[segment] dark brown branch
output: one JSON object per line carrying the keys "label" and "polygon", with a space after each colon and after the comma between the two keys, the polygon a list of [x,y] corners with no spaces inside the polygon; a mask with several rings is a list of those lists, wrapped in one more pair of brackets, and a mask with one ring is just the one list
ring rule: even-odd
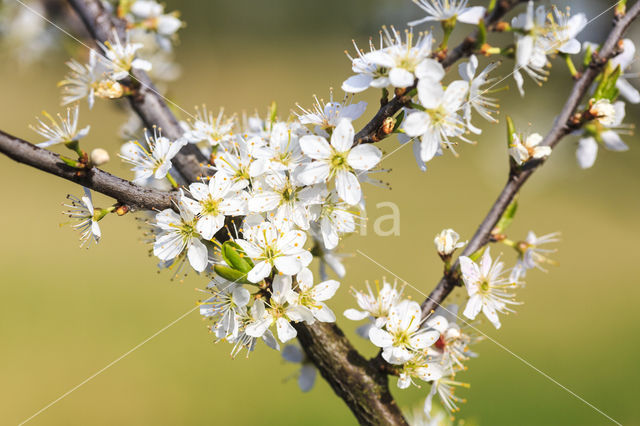
{"label": "dark brown branch", "polygon": [[310,326],[303,323],[293,324],[298,332],[298,338],[307,356],[315,365],[339,397],[343,399],[360,423],[364,425],[403,425],[407,424],[389,391],[387,374],[372,365],[356,351],[340,329],[334,324],[317,322]]}
{"label": "dark brown branch", "polygon": [[153,210],[161,210],[172,207],[172,194],[144,188],[94,167],[90,169],[78,169],[67,165],[61,160],[59,155],[47,150],[38,147],[26,141],[0,131],[0,152],[16,161],[33,167],[76,183],[93,190],[104,194],[115,199],[120,203],[135,208]]}
{"label": "dark brown branch", "polygon": [[[132,70],[133,82],[137,89],[135,94],[129,97],[130,104],[148,128],[155,126],[161,128],[164,135],[173,140],[177,139],[184,133],[178,121],[163,98],[155,88],[147,74],[140,70]],[[117,31],[120,39],[124,42],[124,34],[125,22],[115,17],[105,9],[101,1],[97,0],[69,0],[70,4],[80,17],[95,40],[103,43],[113,38],[113,30]],[[204,171],[200,164],[207,163],[207,159],[195,145],[188,143],[172,161],[173,165],[187,183],[197,181]]]}
{"label": "dark brown branch", "polygon": [[[405,94],[413,90],[417,87],[414,85],[403,91],[381,107],[375,115],[355,136],[356,144],[365,143],[375,143],[382,139],[380,130],[387,118],[392,117],[413,98]],[[460,59],[464,57],[469,56],[476,50],[476,43],[478,35],[478,30],[476,30],[465,38],[463,42],[450,51],[448,55],[442,59],[441,63],[446,68],[448,68]],[[512,9],[520,3],[526,0],[500,0],[495,9],[484,19],[485,25],[489,26],[499,20]]]}
{"label": "dark brown branch", "polygon": [[[599,52],[594,53],[591,63],[575,83],[570,94],[552,128],[543,140],[542,144],[554,148],[561,140],[565,136],[573,130],[573,117],[581,101],[609,59],[619,53],[619,43],[624,33],[630,25],[640,14],[640,1],[637,1],[628,11],[626,15],[617,20]],[[488,243],[493,229],[508,206],[532,174],[543,164],[545,160],[540,160],[531,163],[518,172],[511,173],[505,186],[471,239],[462,254],[470,255]],[[459,281],[443,277],[422,305],[423,316],[427,315],[444,301]],[[457,267],[457,260],[451,269]]]}

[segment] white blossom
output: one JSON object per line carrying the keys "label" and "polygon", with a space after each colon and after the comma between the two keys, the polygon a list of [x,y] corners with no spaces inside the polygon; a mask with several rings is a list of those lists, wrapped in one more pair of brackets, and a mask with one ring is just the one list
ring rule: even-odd
{"label": "white blossom", "polygon": [[488,78],[489,73],[498,67],[498,63],[491,63],[480,73],[476,76],[478,65],[478,60],[475,55],[471,55],[469,62],[463,63],[459,65],[459,74],[469,85],[468,95],[466,100],[463,105],[464,115],[468,129],[479,135],[482,131],[471,124],[471,116],[472,108],[476,110],[482,117],[491,122],[495,123],[498,121],[491,115],[497,112],[498,106],[497,99],[487,96],[486,97],[487,89],[483,89],[483,86],[492,84],[497,79],[493,78]]}
{"label": "white blossom", "polygon": [[486,8],[479,6],[467,7],[468,0],[413,0],[415,4],[429,14],[424,18],[408,23],[411,27],[422,23],[436,21],[445,21],[455,19],[461,22],[476,25],[485,16]]}
{"label": "white blossom", "polygon": [[420,137],[421,143],[421,161],[428,162],[436,155],[441,146],[445,146],[455,152],[450,138],[457,137],[462,140],[467,141],[463,136],[465,129],[465,125],[458,113],[468,92],[469,84],[465,81],[459,80],[453,82],[444,90],[439,82],[435,82],[428,80],[421,80],[418,84],[418,96],[425,111],[416,111],[409,114],[404,121],[402,126],[407,135],[414,137]]}
{"label": "white blossom", "polygon": [[153,247],[153,254],[163,261],[167,261],[177,257],[186,251],[189,262],[196,272],[203,272],[209,263],[207,247],[200,240],[200,236],[196,229],[196,216],[191,213],[182,202],[178,203],[179,214],[170,209],[166,209],[156,214],[156,218],[155,225],[159,228],[159,232],[155,240]]}
{"label": "white blossom", "polygon": [[531,159],[541,159],[550,155],[552,151],[551,147],[547,146],[542,146],[539,144],[543,141],[543,137],[537,133],[533,133],[525,137],[524,139],[522,135],[514,134],[513,137],[513,142],[509,149],[509,152],[511,156],[518,165],[522,165],[523,164]]}
{"label": "white blossom", "polygon": [[513,312],[508,306],[518,304],[508,290],[516,287],[516,283],[504,276],[504,264],[498,259],[493,263],[490,254],[490,249],[488,246],[478,264],[466,256],[459,257],[462,275],[469,297],[467,304],[463,313],[468,319],[474,319],[482,311],[487,318],[496,328],[500,328],[501,324],[497,313]]}
{"label": "white blossom", "polygon": [[358,119],[365,111],[367,107],[367,103],[363,101],[352,103],[353,97],[346,97],[340,102],[333,101],[333,92],[331,91],[330,96],[330,100],[326,103],[322,100],[314,96],[315,103],[310,109],[306,109],[299,105],[300,113],[295,112],[302,125],[314,125],[314,132],[319,135],[326,137],[330,136],[327,130],[333,130],[343,118],[353,121]]}
{"label": "white blossom", "polygon": [[623,125],[622,121],[625,119],[625,104],[621,101],[617,101],[611,107],[615,111],[611,114],[611,109],[607,107],[605,113],[612,117],[604,121],[610,125],[608,125],[599,119],[593,121],[585,127],[583,134],[579,141],[576,156],[579,166],[584,169],[592,167],[595,162],[597,155],[599,143],[602,143],[608,150],[616,152],[626,151],[629,149],[620,136],[620,134],[631,134],[632,125]]}
{"label": "white blossom", "polygon": [[435,236],[434,242],[436,249],[440,255],[444,257],[451,256],[456,249],[466,246],[466,242],[460,242],[459,239],[460,238],[459,234],[452,229],[445,229]]}
{"label": "white blossom", "polygon": [[213,113],[208,111],[205,105],[202,109],[196,108],[196,119],[188,123],[183,122],[182,126],[185,130],[183,137],[187,139],[190,143],[197,143],[203,141],[207,141],[210,146],[216,146],[221,143],[229,141],[233,136],[233,129],[235,125],[235,119],[232,117],[227,119],[224,115],[224,109],[220,109],[220,111],[215,119]]}
{"label": "white blossom", "polygon": [[[622,52],[618,55],[613,57],[610,61],[613,68],[619,66],[623,72],[629,68],[636,59],[636,47],[632,40],[628,39],[622,39]],[[616,82],[616,87],[622,96],[626,98],[628,102],[635,104],[640,103],[640,92],[630,84],[627,78],[634,76],[634,77],[638,77],[638,73],[632,75],[628,74],[622,74]]]}
{"label": "white blossom", "polygon": [[144,134],[147,146],[146,148],[137,141],[130,141],[122,146],[119,156],[126,162],[133,165],[132,171],[134,171],[136,175],[134,182],[139,183],[152,176],[156,179],[162,179],[166,177],[172,167],[172,159],[187,142],[183,138],[173,142],[167,138],[163,136],[161,130],[154,127],[152,136],[146,129]]}
{"label": "white blossom", "polygon": [[554,253],[558,250],[552,249],[547,249],[540,246],[547,244],[559,242],[559,233],[552,233],[541,236],[537,236],[533,231],[529,231],[525,240],[518,243],[517,248],[519,254],[517,262],[511,273],[511,279],[517,281],[525,276],[527,270],[536,268],[546,272],[542,265],[545,263],[555,263],[547,257],[550,253]]}
{"label": "white blossom", "polygon": [[82,64],[77,61],[72,59],[65,64],[70,68],[69,74],[62,80],[57,85],[62,88],[62,104],[65,105],[76,102],[86,97],[90,110],[94,104],[94,96],[96,89],[103,78],[106,68],[103,61],[98,61],[98,56],[95,50],[91,49],[88,64]]}
{"label": "white blossom", "polygon": [[127,77],[132,69],[138,69],[148,71],[152,69],[152,64],[148,61],[135,57],[136,51],[144,46],[140,43],[129,43],[129,34],[127,33],[124,45],[121,41],[115,29],[113,32],[113,41],[107,41],[103,44],[99,44],[108,60],[112,72],[110,76],[113,80],[121,80]]}
{"label": "white blossom", "polygon": [[336,318],[333,312],[324,302],[332,298],[341,284],[335,280],[327,280],[314,285],[313,273],[307,268],[303,268],[296,276],[297,287],[295,292],[291,294],[290,303],[299,305],[308,308],[316,319],[321,322],[335,322]]}
{"label": "white blossom", "polygon": [[356,172],[369,170],[378,164],[382,156],[381,150],[371,144],[365,144],[354,146],[354,136],[355,132],[353,126],[349,120],[343,118],[335,129],[331,136],[331,144],[323,137],[312,135],[306,135],[301,138],[300,144],[305,155],[315,160],[304,166],[298,177],[301,182],[308,185],[327,181],[334,178],[338,195],[347,203],[351,205],[357,204],[362,199],[362,193]]}
{"label": "white blossom", "polygon": [[44,110],[43,115],[50,121],[47,123],[37,117],[38,122],[38,126],[30,126],[30,128],[47,139],[45,142],[36,145],[43,148],[57,144],[75,142],[86,136],[89,133],[90,125],[78,130],[78,123],[79,107],[77,103],[73,108],[67,108],[66,118],[57,113],[58,121]]}
{"label": "white blossom", "polygon": [[263,222],[255,226],[244,230],[244,239],[237,239],[236,241],[249,257],[253,259],[255,265],[249,273],[247,277],[249,281],[257,283],[270,275],[274,267],[280,272],[289,275],[295,275],[304,267],[308,266],[312,259],[311,253],[303,248],[307,237],[305,233],[298,230],[281,230],[274,224],[270,222]]}
{"label": "white blossom", "polygon": [[247,211],[247,206],[248,194],[243,191],[233,191],[232,186],[233,182],[229,177],[221,173],[213,176],[210,180],[208,184],[200,183],[192,183],[189,187],[189,191],[195,201],[187,197],[183,197],[182,201],[186,207],[192,214],[197,216],[196,230],[204,239],[208,240],[212,239],[216,232],[224,226],[226,216],[238,216],[245,215]]}
{"label": "white blossom", "polygon": [[97,244],[101,237],[101,232],[93,205],[91,193],[89,189],[83,187],[84,195],[79,198],[70,194],[66,197],[72,204],[63,204],[70,209],[63,213],[76,222],[71,228],[80,232],[81,247],[85,245],[89,240],[93,240]]}
{"label": "white blossom", "polygon": [[403,300],[391,307],[384,328],[375,326],[369,329],[369,338],[373,344],[383,349],[382,356],[386,361],[392,364],[401,364],[405,363],[411,359],[414,353],[425,349],[437,341],[440,335],[438,331],[420,329],[422,322],[421,318],[422,314],[421,307],[417,302],[409,300]]}

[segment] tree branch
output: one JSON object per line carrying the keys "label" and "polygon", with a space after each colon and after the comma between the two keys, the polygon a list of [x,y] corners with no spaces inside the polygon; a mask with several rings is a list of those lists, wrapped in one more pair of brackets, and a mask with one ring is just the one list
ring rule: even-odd
{"label": "tree branch", "polygon": [[[131,105],[134,110],[148,128],[155,126],[162,129],[164,135],[173,140],[178,139],[184,133],[177,119],[144,71],[133,69],[130,73],[133,77],[133,82],[137,89],[135,94],[128,97]],[[79,16],[94,39],[102,43],[113,38],[113,30],[117,32],[120,39],[124,42],[125,32],[125,22],[110,13],[99,0],[69,0],[69,3]],[[194,144],[186,144],[172,161],[176,170],[180,173],[187,183],[198,181],[205,171],[201,165],[207,163],[207,159]]]}
{"label": "tree branch", "polygon": [[[570,94],[552,128],[543,140],[542,144],[553,148],[568,134],[574,129],[571,118],[573,117],[580,102],[609,59],[619,53],[619,43],[624,33],[630,25],[640,14],[640,1],[637,1],[622,18],[616,20],[613,27],[599,52],[594,53],[590,64],[574,85]],[[505,186],[461,255],[470,255],[488,243],[490,238],[491,232],[511,202],[529,178],[546,160],[532,161],[524,168],[518,172],[511,173]],[[460,281],[454,277],[444,276],[423,303],[422,308],[423,318],[442,303]],[[454,271],[458,263],[457,259],[450,270]]]}
{"label": "tree branch", "polygon": [[61,160],[59,155],[6,133],[0,130],[0,151],[17,162],[22,163],[63,178],[106,195],[115,199],[120,203],[136,208],[152,210],[160,210],[172,208],[173,195],[169,193],[158,191],[141,187],[133,183],[110,174],[97,168],[81,169],[70,167]]}
{"label": "tree branch", "polygon": [[[396,93],[393,99],[383,105],[374,116],[355,136],[356,144],[377,142],[384,138],[387,134],[380,134],[380,130],[387,118],[392,117],[413,98],[407,94],[416,88],[415,84]],[[469,35],[445,57],[441,61],[444,68],[448,68],[460,59],[464,57],[469,56],[476,50],[476,43],[479,32],[477,29]],[[488,26],[498,21],[513,8],[526,0],[501,0],[490,14],[484,18],[485,25]]]}

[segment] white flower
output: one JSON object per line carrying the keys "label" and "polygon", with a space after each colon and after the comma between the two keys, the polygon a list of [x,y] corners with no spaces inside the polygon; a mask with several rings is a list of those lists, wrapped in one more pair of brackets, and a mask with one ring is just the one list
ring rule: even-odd
{"label": "white flower", "polygon": [[430,33],[426,36],[420,35],[414,44],[413,30],[406,31],[405,36],[405,42],[402,41],[401,34],[392,27],[390,33],[385,26],[384,31],[384,38],[385,48],[366,54],[367,61],[375,65],[380,69],[384,69],[388,71],[388,78],[389,84],[395,87],[402,88],[410,86],[414,83],[415,77],[421,78],[422,75],[429,75],[425,68],[432,68],[436,67],[437,61],[430,59],[432,39]]}
{"label": "white flower", "polygon": [[[375,281],[377,293],[375,296],[368,282],[366,283],[367,293],[353,290],[357,303],[361,310],[351,309],[345,310],[343,315],[350,320],[358,321],[370,317],[374,318],[376,327],[383,327],[387,321],[390,309],[399,302],[403,291],[401,287],[398,291],[396,282],[392,285],[384,279],[382,288],[379,287],[379,282]],[[367,338],[370,325],[368,323],[362,331]]]}
{"label": "white flower", "polygon": [[409,360],[403,364],[400,370],[397,385],[399,389],[407,389],[411,384],[415,384],[412,378],[417,378],[426,382],[431,382],[440,378],[443,373],[443,368],[436,363],[430,361],[421,354],[416,354]]}
{"label": "white flower", "polygon": [[239,317],[245,313],[247,305],[251,298],[249,291],[243,287],[234,283],[216,277],[207,287],[206,292],[212,294],[206,300],[200,303],[200,314],[206,317],[216,317],[216,323],[214,327],[219,334],[220,338],[237,335],[239,327]]}
{"label": "white flower", "polygon": [[434,243],[439,254],[443,257],[451,256],[456,249],[466,246],[466,242],[459,242],[459,234],[452,229],[444,229],[434,238]]}
{"label": "white flower", "polygon": [[302,392],[308,392],[313,388],[317,375],[317,371],[313,363],[311,363],[301,349],[296,345],[288,345],[283,348],[282,356],[286,361],[294,363],[301,364],[300,371],[298,374],[298,384]]}
{"label": "white flower", "polygon": [[292,299],[288,302],[308,308],[316,319],[321,322],[335,322],[336,318],[333,312],[324,302],[332,298],[341,284],[335,280],[327,280],[319,283],[314,286],[313,281],[313,274],[308,268],[304,268],[296,275],[297,287],[297,293],[291,293]]}
{"label": "white flower", "polygon": [[355,130],[349,119],[342,119],[331,136],[331,145],[323,137],[312,135],[303,136],[300,141],[300,145],[305,155],[315,160],[304,166],[298,177],[301,182],[307,185],[324,182],[335,177],[338,195],[346,202],[351,205],[357,204],[362,198],[361,187],[355,172],[369,170],[379,163],[382,153],[378,148],[370,144],[364,144],[353,147]]}
{"label": "white flower", "polygon": [[59,82],[58,86],[62,88],[62,104],[65,105],[78,101],[86,97],[89,105],[90,110],[93,107],[95,90],[102,79],[106,68],[102,60],[98,61],[98,56],[95,50],[91,49],[88,64],[82,64],[73,59],[65,63],[71,70],[64,80]]}
{"label": "white flower", "polygon": [[246,188],[249,184],[251,178],[250,169],[253,159],[250,153],[258,147],[263,145],[262,139],[257,137],[251,137],[248,141],[243,138],[237,138],[233,142],[229,143],[230,147],[224,147],[223,151],[217,155],[214,161],[214,169],[219,173],[223,173],[231,178],[233,184],[232,190],[238,190]]}
{"label": "white flower", "polygon": [[425,401],[424,407],[424,411],[427,416],[431,416],[432,406],[432,399],[437,393],[443,406],[449,414],[459,411],[458,403],[466,402],[465,399],[457,397],[455,394],[455,387],[457,386],[467,388],[471,386],[467,383],[452,380],[454,372],[449,370],[449,373],[436,380],[432,383],[430,392]]}
{"label": "white flower", "polygon": [[513,144],[509,147],[509,152],[511,156],[518,165],[522,165],[523,164],[531,159],[541,159],[550,155],[552,150],[550,146],[540,146],[539,144],[543,141],[543,137],[537,133],[529,134],[522,142],[522,136],[517,134],[513,134]]}
{"label": "white flower", "polygon": [[422,313],[420,305],[417,302],[409,300],[404,300],[391,307],[384,329],[376,326],[369,328],[369,338],[373,344],[383,349],[382,356],[386,361],[392,364],[403,364],[411,359],[414,353],[425,349],[437,341],[440,335],[436,330],[421,330],[420,327],[422,323],[421,318]]}
{"label": "white flower", "polygon": [[496,328],[500,328],[501,324],[497,313],[513,312],[507,305],[519,304],[513,300],[513,297],[507,290],[516,287],[515,283],[504,277],[503,264],[498,258],[493,264],[490,254],[490,248],[487,247],[479,263],[476,263],[468,257],[460,256],[460,265],[463,279],[469,295],[469,299],[463,313],[468,319],[475,319],[481,310],[489,320]]}
{"label": "white flower", "polygon": [[341,234],[350,233],[354,232],[356,229],[357,220],[360,219],[360,215],[356,208],[338,200],[333,191],[322,201],[317,221],[319,233],[322,238],[323,244],[325,248],[331,250],[337,247]]}
{"label": "white flower", "polygon": [[283,172],[275,172],[267,175],[264,179],[254,180],[253,185],[253,193],[248,203],[249,210],[253,212],[266,212],[275,211],[275,220],[280,221],[292,221],[300,228],[306,231],[309,227],[309,222],[311,218],[308,206],[321,203],[326,192],[324,185],[300,186]]}
{"label": "white flower", "polygon": [[591,105],[589,109],[589,113],[596,118],[598,122],[604,126],[608,127],[613,125],[618,121],[616,115],[616,109],[612,103],[607,99],[600,99]]}
{"label": "white flower", "polygon": [[[347,93],[358,93],[363,91],[370,87],[379,88],[384,88],[389,85],[388,70],[377,65],[369,59],[369,55],[378,52],[371,41],[369,42],[370,52],[366,53],[360,50],[354,40],[354,46],[358,56],[354,58],[347,53],[348,58],[352,61],[352,71],[356,74],[350,77],[342,83],[341,89]],[[383,46],[382,37],[381,35],[380,50]]]}
{"label": "white flower", "polygon": [[[570,17],[569,9],[564,13],[554,6],[553,9],[554,15],[548,15],[551,22],[551,28],[550,41],[555,49],[562,53],[569,54],[575,54],[579,53],[581,49],[581,44],[575,37],[587,26],[588,22],[587,18],[583,12]],[[555,22],[553,20],[555,15]]]}
{"label": "white flower", "polygon": [[550,43],[546,36],[548,32],[546,25],[547,16],[545,8],[542,4],[534,11],[534,2],[531,0],[528,3],[526,12],[515,17],[512,21],[511,27],[522,30],[527,34],[516,33],[516,59],[513,75],[521,95],[524,96],[524,90],[523,88],[524,80],[519,70],[523,70],[540,86],[546,79],[548,73],[545,68],[548,63],[546,55],[550,47]]}
{"label": "white flower", "polygon": [[[614,69],[620,65],[622,72],[629,68],[636,58],[635,56],[636,50],[635,46],[632,40],[628,39],[622,39],[622,52],[609,61]],[[628,82],[627,77],[631,77],[631,75],[623,74],[617,80],[616,85],[621,95],[626,98],[628,102],[635,104],[640,103],[640,92]],[[634,74],[636,78],[639,74]]]}
{"label": "white flower", "polygon": [[408,22],[411,27],[425,22],[438,21],[446,21],[454,18],[461,22],[475,25],[485,16],[486,8],[479,6],[471,7],[467,7],[468,0],[413,0],[415,4],[425,11],[429,15],[424,18],[416,21]]}
{"label": "white flower", "polygon": [[130,7],[130,11],[137,17],[142,19],[146,19],[156,17],[162,14],[165,8],[160,4],[153,0],[135,0]]}
{"label": "white flower", "polygon": [[486,96],[487,89],[483,89],[482,86],[490,84],[496,80],[495,78],[488,79],[488,74],[498,66],[498,63],[490,63],[480,74],[476,76],[478,65],[478,61],[476,55],[471,55],[469,62],[463,63],[459,65],[459,73],[462,78],[469,83],[469,88],[467,100],[463,105],[464,114],[467,127],[473,132],[477,134],[481,134],[481,129],[477,128],[471,124],[471,111],[473,107],[482,117],[491,122],[495,123],[498,121],[491,115],[497,112],[498,106],[496,99]]}
{"label": "white flower", "polygon": [[43,115],[49,120],[48,124],[38,118],[38,125],[29,127],[47,139],[45,142],[37,144],[38,147],[48,147],[55,144],[75,142],[86,136],[89,133],[90,125],[78,130],[78,121],[79,107],[77,103],[73,108],[67,108],[66,119],[59,114],[57,116],[59,122],[52,116],[43,110]]}
{"label": "white flower", "polygon": [[342,102],[335,102],[333,99],[333,93],[331,90],[330,97],[330,101],[326,103],[322,100],[314,96],[315,103],[309,110],[305,109],[299,105],[298,106],[302,113],[296,113],[301,123],[305,125],[315,125],[314,132],[322,136],[329,137],[327,130],[335,128],[342,118],[346,118],[353,121],[359,118],[366,111],[367,103],[363,101],[356,103],[351,103],[353,98],[349,97],[345,97]]}
{"label": "white flower", "polygon": [[628,151],[629,147],[621,140],[620,134],[632,134],[631,130],[632,126],[621,123],[625,117],[625,104],[621,101],[617,101],[612,106],[615,112],[612,114],[608,113],[613,116],[613,121],[606,121],[612,124],[606,125],[600,120],[595,120],[585,126],[583,137],[580,139],[576,155],[579,166],[584,169],[592,167],[596,160],[598,149],[598,143],[602,143],[608,150],[616,152]]}
{"label": "white flower", "polygon": [[209,262],[208,257],[208,252],[206,246],[200,241],[200,237],[196,229],[196,218],[182,202],[178,204],[179,214],[170,209],[166,209],[156,214],[156,225],[160,231],[155,240],[153,247],[153,254],[162,260],[167,261],[175,258],[186,250],[189,262],[196,272],[203,272],[206,268]]}
{"label": "white flower", "polygon": [[71,226],[80,233],[81,247],[91,239],[97,244],[101,237],[101,232],[93,205],[90,189],[83,188],[85,194],[81,198],[68,194],[66,199],[70,200],[71,204],[63,204],[70,209],[63,213],[78,222]]}
{"label": "white flower", "polygon": [[428,318],[425,323],[427,327],[434,329],[440,333],[440,337],[432,346],[427,349],[427,358],[432,361],[438,363],[448,371],[450,371],[455,368],[464,369],[463,362],[477,355],[469,350],[469,345],[479,338],[473,338],[462,330],[460,326],[456,324],[458,308],[458,305],[450,305],[445,308],[439,306],[432,316]]}
{"label": "white flower", "polygon": [[123,145],[119,156],[126,162],[135,166],[131,169],[136,175],[134,182],[139,183],[152,176],[156,179],[162,179],[166,177],[172,166],[171,160],[180,150],[186,144],[186,140],[180,139],[174,142],[163,136],[160,130],[154,127],[152,136],[145,130],[145,138],[148,149],[143,146],[137,141],[131,141]]}
{"label": "white flower", "polygon": [[274,277],[272,285],[273,290],[269,303],[268,308],[265,309],[263,300],[256,300],[252,308],[257,310],[255,316],[257,320],[248,325],[245,330],[248,335],[254,337],[261,337],[270,326],[275,324],[279,340],[284,343],[289,340],[296,337],[297,333],[295,329],[290,323],[291,321],[298,322],[304,321],[308,323],[312,323],[314,319],[310,311],[305,307],[287,302],[295,298],[295,293],[291,288],[292,280],[290,275],[278,275]]}
{"label": "white flower", "polygon": [[559,242],[559,233],[553,233],[544,235],[539,237],[531,230],[524,241],[519,242],[516,248],[519,252],[519,256],[516,265],[513,269],[511,275],[512,280],[518,281],[521,278],[525,277],[527,270],[537,268],[546,272],[542,265],[544,263],[555,263],[546,257],[551,253],[554,253],[558,250],[541,248],[540,246],[546,244]]}
{"label": "white flower", "polygon": [[302,161],[302,154],[300,150],[298,131],[301,131],[295,124],[289,125],[284,122],[275,122],[271,128],[268,145],[264,146],[259,146],[250,153],[256,160],[251,164],[250,173],[252,177],[258,176],[268,171],[288,171],[292,172]]}
{"label": "white flower", "polygon": [[243,231],[245,239],[237,239],[236,241],[248,256],[254,260],[255,265],[246,278],[255,284],[271,274],[273,267],[284,274],[295,275],[304,267],[308,266],[312,259],[312,254],[303,248],[306,241],[306,234],[298,230],[280,230],[272,222],[264,222]]}
{"label": "white flower", "polygon": [[[261,300],[256,306],[255,302],[249,311],[242,312],[244,313],[238,317],[239,326],[236,336],[231,335],[226,337],[228,342],[234,344],[231,354],[232,358],[234,358],[240,353],[243,348],[247,349],[247,357],[255,348],[257,342],[257,338],[249,335],[246,332],[246,327],[260,318],[265,314],[264,304]],[[260,337],[268,347],[278,351],[280,348],[278,342],[271,331],[267,329]]]}
{"label": "white flower", "polygon": [[246,215],[248,195],[245,191],[234,191],[231,189],[232,183],[231,179],[224,174],[220,173],[213,176],[207,185],[203,183],[192,183],[189,187],[189,191],[196,201],[184,196],[182,201],[186,207],[192,214],[197,216],[196,230],[204,239],[208,240],[212,239],[216,232],[224,226],[225,220],[225,216],[239,216]]}
{"label": "white flower", "polygon": [[207,111],[206,106],[203,106],[202,110],[196,108],[196,119],[190,123],[183,123],[182,125],[185,130],[183,137],[192,143],[197,143],[203,141],[207,141],[212,146],[216,146],[221,143],[229,141],[233,137],[232,132],[235,125],[235,121],[234,117],[228,118],[224,118],[224,110],[220,109],[218,116],[214,119],[213,113]]}
{"label": "white flower", "polygon": [[445,91],[439,82],[435,82],[428,80],[421,80],[418,84],[418,96],[425,111],[418,111],[410,113],[402,124],[407,135],[421,138],[421,160],[427,162],[434,157],[443,144],[455,153],[450,138],[457,137],[468,142],[462,135],[465,131],[465,125],[457,112],[461,107],[469,87],[468,82],[460,80],[452,82]]}
{"label": "white flower", "polygon": [[135,52],[144,46],[140,43],[129,43],[129,34],[127,33],[124,45],[122,43],[116,31],[114,29],[113,36],[114,42],[108,41],[100,45],[110,63],[112,73],[110,77],[114,80],[121,80],[125,78],[129,75],[129,71],[133,69],[138,69],[148,71],[152,69],[152,64],[148,61],[139,58],[135,58]]}

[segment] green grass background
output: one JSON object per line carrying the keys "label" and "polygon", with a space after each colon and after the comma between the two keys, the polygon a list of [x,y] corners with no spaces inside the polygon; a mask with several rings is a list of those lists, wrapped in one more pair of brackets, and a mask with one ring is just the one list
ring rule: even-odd
{"label": "green grass background", "polygon": [[[183,282],[170,282],[168,273],[157,273],[132,216],[102,220],[103,242],[88,250],[78,249],[76,235],[62,223],[61,205],[67,193],[80,194],[80,187],[2,158],[0,162],[0,242],[0,425],[20,422],[192,308],[205,279],[192,275]],[[637,410],[639,332],[637,301],[640,296],[638,240],[640,236],[638,187],[640,183],[638,136],[625,138],[632,150],[623,154],[600,151],[595,167],[581,172],[573,159],[577,139],[568,137],[522,192],[519,211],[509,236],[522,239],[530,228],[541,234],[561,230],[563,238],[550,273],[532,272],[518,298],[526,303],[504,321],[501,331],[482,324],[487,334],[623,424],[639,424]],[[35,425],[353,424],[350,412],[321,379],[310,394],[300,394],[292,377],[296,367],[284,363],[278,354],[262,345],[248,358],[229,359],[230,345],[215,344],[195,311],[31,421]],[[351,71],[343,52],[355,36],[363,45],[380,23],[405,23],[416,10],[408,1],[299,2],[279,0],[271,2],[169,2],[180,7],[189,26],[183,30],[179,59],[185,71],[168,96],[186,109],[205,102],[212,110],[223,104],[229,112],[263,110],[274,99],[285,112],[297,102],[309,106],[313,93],[326,97],[328,85],[338,88]],[[440,278],[441,264],[433,249],[432,237],[444,227],[452,227],[468,240],[501,188],[508,168],[503,122],[487,126],[477,146],[462,146],[460,159],[447,155],[432,162],[426,174],[416,168],[410,148],[404,148],[383,161],[393,171],[381,176],[393,189],[365,187],[370,219],[367,237],[351,236],[342,245],[345,252],[363,251],[421,291],[407,290],[418,301]],[[480,355],[459,378],[473,385],[461,394],[469,399],[458,416],[487,425],[604,425],[608,420],[488,340],[475,347]],[[40,139],[27,127],[42,110],[59,111],[56,83],[63,76],[65,55],[50,55],[42,64],[19,69],[6,58],[0,66],[0,128],[36,142]],[[503,111],[511,112],[519,128],[542,132],[548,129],[571,84],[560,62],[554,63],[552,80],[541,89],[526,81],[528,95],[523,101],[512,90],[500,94]],[[104,168],[121,176],[132,176],[115,156],[119,143],[114,133],[124,116],[100,99],[90,113],[83,103],[80,122],[93,126],[83,146],[108,148],[114,159]],[[339,314],[354,303],[348,289],[389,274],[358,254],[347,261],[348,273],[332,305],[340,323],[363,352],[372,356],[376,349],[353,334],[355,326]],[[389,210],[374,207],[384,201],[395,201],[401,212],[401,236],[381,237],[374,235],[371,222]],[[422,403],[428,387],[395,393],[403,408]],[[587,31],[596,39],[609,20],[603,18]],[[387,154],[399,146],[394,138],[380,144]],[[590,17],[610,2],[590,2]],[[628,108],[628,122],[638,122],[638,107]],[[111,200],[95,194],[96,205],[107,206]],[[498,74],[507,76],[513,64],[507,61]],[[369,115],[374,112],[376,96],[369,96]],[[493,252],[505,251],[505,258],[513,263],[512,254],[497,246]]]}

